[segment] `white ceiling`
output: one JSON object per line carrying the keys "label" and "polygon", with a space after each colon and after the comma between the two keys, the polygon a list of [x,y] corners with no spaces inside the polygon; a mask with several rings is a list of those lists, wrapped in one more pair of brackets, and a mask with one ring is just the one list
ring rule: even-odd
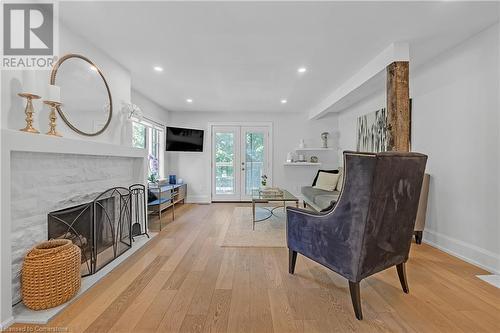
{"label": "white ceiling", "polygon": [[[411,52],[411,68],[415,67],[461,41],[498,21],[498,3],[494,2],[234,2],[120,2],[60,2],[60,17],[69,27],[98,46],[131,71],[133,88],[167,109],[175,111],[214,111],[307,112],[392,42],[409,42]],[[297,67],[306,66],[308,70],[304,75],[297,74]],[[157,64],[165,70],[160,74],[152,69]],[[192,104],[185,103],[187,98],[195,100]],[[287,105],[279,102],[284,98],[288,100]]]}

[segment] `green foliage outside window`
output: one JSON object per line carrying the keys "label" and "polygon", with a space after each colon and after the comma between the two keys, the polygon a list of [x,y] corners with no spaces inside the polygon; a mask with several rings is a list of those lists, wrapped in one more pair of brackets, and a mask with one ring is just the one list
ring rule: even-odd
{"label": "green foliage outside window", "polygon": [[146,148],[146,128],[144,125],[134,122],[132,124],[132,146],[138,148]]}

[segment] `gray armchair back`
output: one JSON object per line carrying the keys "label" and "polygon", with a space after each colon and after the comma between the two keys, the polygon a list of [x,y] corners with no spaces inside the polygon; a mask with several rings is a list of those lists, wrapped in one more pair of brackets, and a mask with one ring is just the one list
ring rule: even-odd
{"label": "gray armchair back", "polygon": [[337,203],[329,212],[318,213],[290,207],[287,208],[287,241],[290,252],[290,273],[294,270],[296,254],[300,253],[342,275],[357,287],[359,296],[359,281],[373,274],[389,267],[402,264],[407,261],[413,232],[427,156],[417,153],[404,153],[392,152],[372,154],[368,153],[344,152],[344,186]]}

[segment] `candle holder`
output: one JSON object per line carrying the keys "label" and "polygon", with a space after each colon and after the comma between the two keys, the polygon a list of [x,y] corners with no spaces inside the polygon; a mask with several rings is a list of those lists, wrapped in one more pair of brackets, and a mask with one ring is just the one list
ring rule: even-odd
{"label": "candle holder", "polygon": [[53,101],[49,101],[47,100],[43,103],[49,106],[51,110],[49,117],[49,131],[46,133],[47,135],[61,137],[61,136],[56,130],[56,121],[57,119],[56,110],[58,106],[62,105],[61,103]]}
{"label": "candle holder", "polygon": [[34,110],[32,102],[33,99],[40,99],[40,96],[34,94],[28,93],[19,93],[18,96],[25,98],[26,98],[26,105],[25,109],[26,119],[25,117],[26,124],[25,128],[19,130],[22,131],[31,133],[36,134],[40,133],[37,129],[33,127],[33,116]]}

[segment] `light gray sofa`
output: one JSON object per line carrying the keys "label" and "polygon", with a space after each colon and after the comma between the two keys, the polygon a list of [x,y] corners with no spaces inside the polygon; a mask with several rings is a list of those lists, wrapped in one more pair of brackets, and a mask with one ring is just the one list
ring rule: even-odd
{"label": "light gray sofa", "polygon": [[[303,204],[305,209],[308,206],[317,212],[328,210],[332,204],[338,200],[340,193],[338,190],[332,191],[328,191],[317,189],[312,186],[304,186],[300,189],[303,196]],[[420,196],[414,233],[416,243],[421,245],[425,225],[427,206],[429,188],[430,178],[430,174],[424,174]],[[342,173],[340,177],[343,177]]]}
{"label": "light gray sofa", "polygon": [[313,186],[304,186],[300,189],[303,196],[304,203],[304,207],[309,206],[316,211],[319,212],[327,208],[331,205],[332,201],[337,202],[340,192],[341,191],[328,191],[314,188]]}

